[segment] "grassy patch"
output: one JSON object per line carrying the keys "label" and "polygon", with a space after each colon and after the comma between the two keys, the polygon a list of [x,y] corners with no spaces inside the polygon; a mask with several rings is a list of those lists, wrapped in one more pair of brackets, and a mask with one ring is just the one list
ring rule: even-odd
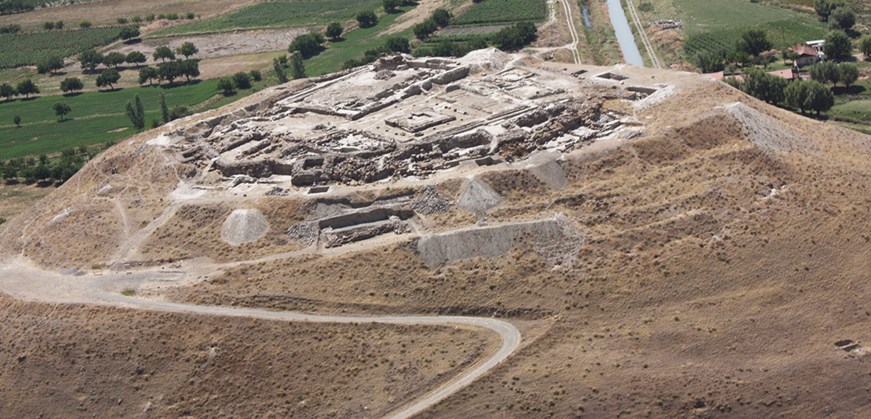
{"label": "grassy patch", "polygon": [[537,22],[545,20],[547,16],[547,8],[545,0],[487,0],[480,3],[476,3],[462,14],[456,17],[452,23],[453,26],[474,25],[500,24],[529,21]]}
{"label": "grassy patch", "polygon": [[255,28],[268,28],[298,26],[307,26],[315,24],[324,24],[336,21],[345,21],[353,19],[361,11],[381,9],[382,0],[320,0],[316,1],[306,0],[282,0],[261,3],[246,7],[222,16],[166,29],[155,33],[154,36],[174,35],[190,33],[213,32],[218,32],[242,28],[248,29]]}
{"label": "grassy patch", "polygon": [[[327,49],[320,54],[305,61],[307,75],[311,77],[334,72],[341,70],[344,63],[349,60],[361,58],[366,50],[377,48],[385,42],[386,37],[381,37],[381,32],[390,26],[400,16],[412,8],[411,5],[401,8],[401,12],[382,16],[376,26],[369,28],[359,28],[345,34],[342,41],[329,44]],[[410,29],[404,32],[390,35],[397,36],[409,37]]]}
{"label": "grassy patch", "polygon": [[99,28],[13,34],[0,34],[0,68],[7,68],[35,64],[49,57],[56,56],[65,57],[77,54],[87,49],[108,44],[118,38],[122,27],[105,27]]}
{"label": "grassy patch", "polygon": [[[210,80],[191,85],[185,85],[172,88],[132,88],[108,92],[91,92],[69,97],[59,96],[44,96],[29,100],[18,100],[0,104],[0,160],[29,155],[48,154],[71,147],[96,144],[125,137],[135,133],[125,113],[126,103],[139,93],[146,110],[146,121],[150,124],[151,120],[159,118],[159,94],[165,92],[169,106],[194,106],[216,95],[216,80]],[[59,124],[51,106],[58,102],[68,103],[72,109],[68,120]],[[22,126],[17,129],[12,122],[15,115],[22,117]]]}
{"label": "grassy patch", "polygon": [[127,296],[133,296],[137,293],[136,292],[134,289],[130,288],[126,288],[121,291],[121,293],[122,295]]}

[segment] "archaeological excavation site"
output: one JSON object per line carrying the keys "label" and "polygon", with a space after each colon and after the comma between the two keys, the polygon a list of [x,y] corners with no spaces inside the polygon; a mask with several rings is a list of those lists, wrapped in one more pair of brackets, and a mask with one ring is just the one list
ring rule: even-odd
{"label": "archaeological excavation site", "polygon": [[0,416],[275,417],[862,417],[870,413],[871,367],[863,341],[868,341],[871,244],[867,221],[871,208],[871,137],[777,109],[713,79],[680,71],[558,63],[486,48],[456,59],[385,55],[370,65],[267,88],[226,107],[180,119],[123,141],[96,157],[63,186],[0,227],[0,355]]}

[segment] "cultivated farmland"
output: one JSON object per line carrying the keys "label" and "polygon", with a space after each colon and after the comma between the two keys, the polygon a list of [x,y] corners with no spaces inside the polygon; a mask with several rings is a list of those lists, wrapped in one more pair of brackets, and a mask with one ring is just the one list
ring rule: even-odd
{"label": "cultivated farmland", "polygon": [[537,22],[546,19],[547,13],[547,7],[544,0],[489,0],[475,4],[460,15],[452,22],[452,25],[463,25],[467,26],[495,24],[506,24],[518,22],[529,21]]}
{"label": "cultivated farmland", "polygon": [[297,0],[285,0],[258,4],[240,9],[234,12],[214,18],[166,29],[157,33],[158,36],[205,32],[218,32],[236,29],[265,28],[296,26],[306,26],[316,24],[325,24],[330,22],[352,20],[360,11],[380,9],[382,0],[358,0],[351,2],[344,0],[303,1]]}
{"label": "cultivated farmland", "polygon": [[122,27],[103,27],[99,28],[46,32],[11,34],[0,34],[0,68],[7,68],[35,64],[51,56],[65,57],[73,55],[90,48],[101,46],[110,43],[118,38]]}

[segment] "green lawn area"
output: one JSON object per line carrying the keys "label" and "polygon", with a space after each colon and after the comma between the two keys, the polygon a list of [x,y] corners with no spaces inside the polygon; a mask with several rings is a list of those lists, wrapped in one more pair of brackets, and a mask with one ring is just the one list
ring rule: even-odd
{"label": "green lawn area", "polygon": [[[404,6],[399,13],[389,14],[381,16],[377,25],[370,28],[359,28],[345,34],[342,41],[329,44],[327,49],[316,56],[305,61],[307,76],[312,77],[334,72],[341,70],[344,63],[352,59],[362,58],[365,51],[382,46],[388,37],[381,36],[381,32],[387,28],[400,16],[414,7],[412,6]],[[410,38],[411,30],[389,35]]]}
{"label": "green lawn area", "polygon": [[[126,137],[135,132],[125,113],[126,103],[138,93],[146,110],[148,127],[152,120],[160,119],[159,106],[159,94],[165,92],[169,107],[180,106],[192,106],[205,102],[216,95],[217,80],[209,80],[193,84],[167,88],[152,87],[132,88],[108,92],[91,92],[69,97],[59,96],[44,96],[29,100],[17,100],[0,104],[0,161],[21,156],[53,153],[71,147],[97,144]],[[58,123],[52,107],[57,101],[67,103],[72,109],[69,121]],[[16,128],[12,121],[16,114],[22,117],[22,127]],[[211,107],[220,106],[220,102],[216,101]],[[240,92],[241,96],[251,91]]]}
{"label": "green lawn area", "polygon": [[161,30],[151,35],[156,36],[176,35],[190,33],[219,32],[237,29],[269,28],[299,26],[308,26],[316,24],[325,24],[336,21],[342,22],[354,19],[358,12],[370,10],[378,12],[382,10],[382,0],[280,0],[260,3],[217,17]]}

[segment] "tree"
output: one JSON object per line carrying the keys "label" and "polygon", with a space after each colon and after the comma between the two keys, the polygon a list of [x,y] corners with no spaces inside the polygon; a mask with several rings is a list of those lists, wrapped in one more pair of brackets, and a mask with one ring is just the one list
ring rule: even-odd
{"label": "tree", "polygon": [[199,76],[200,72],[198,64],[199,60],[193,60],[189,59],[182,61],[178,62],[177,67],[179,74],[184,76],[189,83],[191,79]]}
{"label": "tree", "polygon": [[438,28],[438,26],[434,19],[431,18],[424,21],[413,26],[412,30],[416,38],[420,40],[424,40],[434,33]]}
{"label": "tree", "polygon": [[322,49],[321,45],[325,40],[323,36],[317,33],[310,33],[298,36],[294,39],[288,48],[289,53],[298,52],[305,58],[309,58],[319,53]]}
{"label": "tree", "polygon": [[290,60],[290,71],[292,79],[300,79],[306,77],[306,72],[302,56],[298,53],[292,53]]}
{"label": "tree", "polygon": [[195,55],[199,52],[198,48],[191,42],[185,42],[179,46],[176,50],[176,54],[183,55],[187,60],[191,56]]}
{"label": "tree", "polygon": [[815,111],[818,116],[822,112],[828,111],[834,105],[835,99],[831,90],[827,87],[815,81],[812,80],[807,82],[809,86],[808,97],[806,98],[805,107]]}
{"label": "tree", "polygon": [[842,59],[850,57],[852,54],[852,44],[849,37],[845,32],[838,30],[832,31],[825,37],[824,51],[828,59]]}
{"label": "tree", "polygon": [[533,23],[529,22],[523,22],[502,29],[493,35],[493,42],[500,50],[509,51],[517,50],[531,43],[537,39],[537,29]]}
{"label": "tree", "polygon": [[145,117],[144,108],[140,99],[139,95],[135,95],[132,102],[128,101],[126,108],[126,113],[131,122],[136,129],[139,130],[143,129],[145,125]]}
{"label": "tree", "polygon": [[804,80],[795,80],[788,85],[784,92],[786,103],[792,107],[800,109],[801,113],[804,114],[806,109],[806,104],[809,93],[809,88],[808,81]]}
{"label": "tree", "polygon": [[132,51],[126,55],[125,60],[127,63],[136,65],[138,66],[145,63],[147,61],[147,57],[143,53],[139,51]]}
{"label": "tree", "polygon": [[43,25],[43,27],[46,31],[53,30],[55,27],[55,23],[53,22],[45,22]]}
{"label": "tree", "polygon": [[777,104],[784,101],[784,90],[787,86],[787,81],[780,77],[769,74],[757,68],[752,70],[745,75],[745,81],[743,85],[743,90],[747,93],[759,99],[771,104]]}
{"label": "tree", "polygon": [[432,13],[431,18],[439,27],[445,27],[449,25],[451,20],[453,17],[451,13],[447,10],[443,8],[438,8]]}
{"label": "tree", "polygon": [[60,86],[62,91],[66,94],[66,93],[78,91],[83,89],[83,82],[78,78],[72,77],[74,78],[67,78],[62,81]]}
{"label": "tree", "polygon": [[696,55],[696,64],[702,73],[711,73],[725,70],[724,69],[723,57],[714,52],[708,51],[702,51]]}
{"label": "tree", "polygon": [[840,81],[848,88],[854,83],[858,80],[859,74],[859,70],[857,65],[853,63],[841,63],[838,67]]}
{"label": "tree", "polygon": [[59,30],[63,29],[65,25],[63,21],[57,21],[55,24],[55,28]]}
{"label": "tree", "polygon": [[333,22],[328,25],[324,34],[328,37],[333,41],[340,40],[344,30],[343,26],[338,22]]}
{"label": "tree", "polygon": [[840,71],[839,73],[838,65],[830,61],[815,64],[810,67],[809,71],[812,79],[820,83],[829,83],[836,84],[840,79]]}
{"label": "tree", "polygon": [[410,43],[408,39],[403,37],[392,37],[387,39],[386,44],[387,49],[393,52],[402,53],[411,53],[411,48]]}
{"label": "tree", "polygon": [[173,61],[168,62],[164,62],[159,64],[157,69],[158,75],[160,80],[166,80],[170,85],[174,83],[174,80],[183,75],[181,71],[181,66],[179,62]]}
{"label": "tree", "polygon": [[383,0],[382,4],[385,11],[385,12],[390,13],[396,13],[399,9],[402,3],[402,0]]}
{"label": "tree", "polygon": [[21,127],[20,123],[21,125],[22,120],[20,116],[16,115],[13,118],[13,122],[16,126],[16,128],[20,128]]}
{"label": "tree", "polygon": [[107,86],[111,89],[115,89],[113,85],[120,79],[120,74],[117,70],[113,69],[107,69],[102,72],[96,79],[96,87],[102,87]]}
{"label": "tree", "polygon": [[217,89],[226,96],[232,96],[235,92],[235,87],[233,83],[230,79],[220,79],[217,85]]}
{"label": "tree", "polygon": [[171,49],[167,46],[161,46],[156,48],[153,54],[154,61],[159,59],[165,62],[167,60],[175,60],[175,55]]}
{"label": "tree", "polygon": [[50,72],[54,73],[59,70],[63,69],[64,65],[64,62],[62,58],[58,56],[52,56],[37,64],[37,69],[38,73],[42,74]]}
{"label": "tree", "polygon": [[364,11],[357,14],[356,19],[358,23],[361,28],[366,28],[371,27],[376,25],[378,21],[377,15],[372,11]]}
{"label": "tree", "polygon": [[168,108],[166,101],[165,94],[161,92],[160,99],[160,107],[162,119],[163,123],[167,123],[170,122],[170,116]]}
{"label": "tree", "polygon": [[741,50],[754,57],[758,56],[763,52],[770,50],[772,47],[772,43],[768,40],[766,32],[763,30],[754,29],[746,31],[743,33],[737,49]]}
{"label": "tree", "polygon": [[859,45],[861,51],[864,55],[864,59],[867,60],[871,57],[871,35],[866,35],[861,38]]}
{"label": "tree", "polygon": [[79,23],[80,28],[85,29],[89,28],[93,25],[92,24],[90,21],[84,20]]}
{"label": "tree", "polygon": [[278,58],[273,58],[273,68],[276,74],[279,83],[286,83],[288,80],[287,75],[284,69],[284,64],[283,66]]}
{"label": "tree", "polygon": [[16,89],[12,86],[6,83],[2,83],[1,85],[0,83],[0,96],[1,96],[5,97],[7,101],[11,99],[13,96],[17,94]]}
{"label": "tree", "polygon": [[68,104],[62,102],[58,102],[53,105],[53,109],[56,115],[59,119],[59,123],[65,120],[65,116],[72,111]]}
{"label": "tree", "polygon": [[123,53],[117,52],[110,52],[104,56],[103,60],[103,64],[108,67],[112,67],[116,69],[126,61],[126,57]]}
{"label": "tree", "polygon": [[815,11],[819,16],[822,21],[828,21],[830,16],[834,9],[844,6],[845,2],[842,0],[814,0],[814,7]]}
{"label": "tree", "polygon": [[103,63],[104,58],[103,55],[98,52],[94,49],[90,49],[83,52],[77,57],[80,62],[82,67],[86,70],[90,72],[94,72],[97,66]]}
{"label": "tree", "polygon": [[130,42],[132,40],[139,38],[140,34],[140,28],[134,26],[123,27],[120,33],[120,38],[126,42]]}
{"label": "tree", "polygon": [[251,78],[254,82],[258,82],[262,80],[262,73],[258,70],[254,69],[256,70],[251,70],[249,73],[251,77]]}
{"label": "tree", "polygon": [[841,6],[832,11],[829,21],[831,22],[832,26],[845,31],[848,31],[852,29],[856,22],[856,15],[850,7],[846,6]]}
{"label": "tree", "polygon": [[153,85],[153,81],[159,79],[159,74],[156,68],[150,67],[145,67],[139,71],[139,78],[138,80],[140,85],[141,85],[147,82],[151,85]]}
{"label": "tree", "polygon": [[26,99],[30,94],[38,94],[40,89],[36,86],[31,79],[26,79],[19,82],[16,87],[16,91],[20,94],[25,96]]}
{"label": "tree", "polygon": [[238,72],[233,75],[233,81],[235,85],[239,89],[246,89],[251,88],[251,80],[249,74],[244,72]]}

